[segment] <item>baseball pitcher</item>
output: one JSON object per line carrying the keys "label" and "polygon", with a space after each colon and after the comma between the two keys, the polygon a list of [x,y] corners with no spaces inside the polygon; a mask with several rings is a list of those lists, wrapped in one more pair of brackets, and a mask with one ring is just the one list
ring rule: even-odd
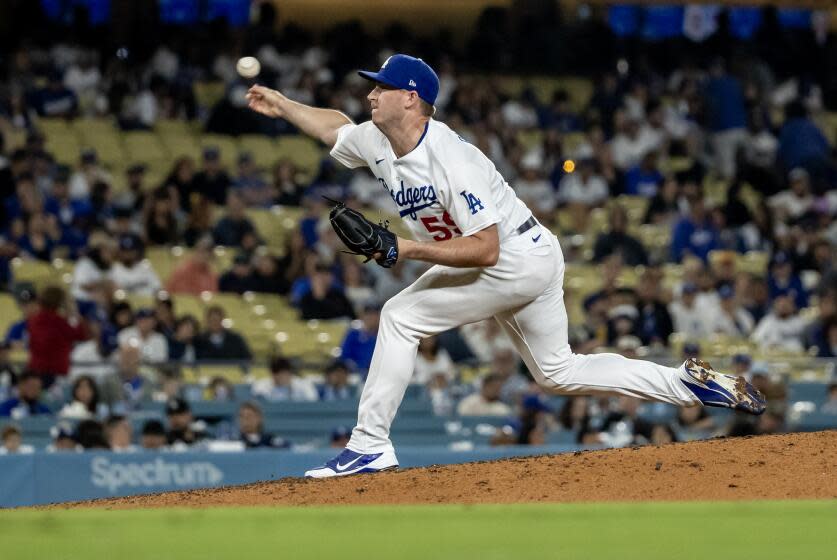
{"label": "baseball pitcher", "polygon": [[568,343],[568,321],[563,299],[564,261],[557,237],[539,223],[486,156],[433,116],[440,81],[432,68],[420,59],[399,53],[389,58],[378,71],[360,71],[360,75],[371,82],[371,121],[357,124],[336,110],[309,107],[290,100],[277,91],[256,85],[248,91],[249,108],[266,115],[287,120],[306,134],[329,145],[333,157],[350,168],[369,167],[414,238],[403,239],[338,203],[331,212],[332,225],[349,249],[390,268],[399,259],[417,259],[435,264],[416,282],[386,302],[382,310],[377,342],[360,402],[358,420],[346,449],[325,465],[306,472],[307,477],[322,478],[385,470],[399,466],[389,435],[392,422],[413,373],[419,340],[453,328],[492,317],[502,326],[538,383],[553,393],[584,395],[618,394],[687,406],[722,406],[756,414],[764,412],[765,398],[742,378],[721,374],[702,361],[690,360],[677,369],[607,353],[591,355],[573,354]]}

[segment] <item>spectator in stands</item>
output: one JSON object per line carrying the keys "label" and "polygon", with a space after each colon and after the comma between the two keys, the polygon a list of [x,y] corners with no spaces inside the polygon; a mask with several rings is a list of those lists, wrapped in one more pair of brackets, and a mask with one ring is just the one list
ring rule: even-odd
{"label": "spectator in stands", "polygon": [[195,174],[192,183],[192,192],[200,193],[203,197],[217,205],[223,205],[227,199],[227,193],[231,185],[231,181],[220,160],[220,151],[217,147],[209,146],[203,150],[203,167],[199,172]]}
{"label": "spectator in stands", "polygon": [[114,353],[115,345],[112,341],[114,328],[110,328],[102,321],[92,320],[87,322],[91,338],[76,345],[71,354],[71,368],[69,374],[69,379],[75,379],[81,375],[89,375],[96,380],[100,380],[115,372],[116,357]]}
{"label": "spectator in stands", "polygon": [[204,197],[197,193],[192,193],[192,201],[188,215],[186,217],[185,229],[183,233],[183,241],[190,247],[195,247],[205,237],[211,239],[211,233],[214,216],[214,205]]}
{"label": "spectator in stands", "polygon": [[65,452],[79,452],[84,450],[77,442],[75,438],[75,428],[70,422],[60,422],[49,429],[52,441],[45,449],[46,453]]}
{"label": "spectator in stands", "polygon": [[805,342],[806,348],[816,347],[819,349],[828,346],[827,332],[826,327],[829,323],[837,317],[837,289],[828,286],[826,277],[826,280],[818,291],[817,316],[810,324],[806,330],[805,337]]}
{"label": "spectator in stands", "polygon": [[90,375],[82,375],[73,381],[71,393],[71,402],[65,405],[58,414],[59,417],[70,419],[81,419],[96,418],[102,416],[106,412],[107,406],[100,402],[99,391],[95,381]]}
{"label": "spectator in stands", "polygon": [[769,298],[773,301],[780,296],[788,296],[793,300],[796,307],[800,309],[807,307],[808,303],[808,294],[802,284],[800,277],[795,273],[793,263],[789,254],[782,251],[775,253],[772,260],[768,282]]}
{"label": "spectator in stands", "polygon": [[609,219],[610,232],[599,234],[595,244],[593,260],[600,263],[607,257],[615,253],[621,254],[624,264],[629,266],[646,265],[648,261],[648,257],[644,247],[637,239],[627,233],[628,218],[625,210],[619,204],[615,204],[610,208]]}
{"label": "spectator in stands", "polygon": [[174,311],[174,302],[166,293],[157,294],[154,303],[154,312],[157,323],[157,331],[167,337],[167,339],[173,335],[176,324],[176,317]]}
{"label": "spectator in stands", "polygon": [[551,103],[546,109],[542,111],[539,119],[541,128],[551,129],[555,129],[563,133],[577,132],[582,130],[582,123],[580,118],[572,109],[570,103],[570,97],[567,91],[563,89],[558,89],[553,92],[552,96]]}
{"label": "spectator in stands", "polygon": [[318,401],[319,397],[315,384],[309,379],[301,376],[290,361],[280,356],[276,356],[270,360],[269,369],[271,374],[271,378],[258,380],[253,383],[253,395],[269,402],[281,402],[285,401],[302,402]]}
{"label": "spectator in stands", "polygon": [[86,419],[79,422],[76,428],[76,439],[78,443],[84,450],[97,449],[107,450],[110,449],[107,439],[105,436],[104,426],[98,421],[91,419]]}
{"label": "spectator in stands", "polygon": [[8,399],[0,404],[0,417],[9,417],[17,419],[35,415],[48,415],[52,413],[48,407],[39,401],[43,387],[42,378],[37,374],[26,371],[18,378],[17,387],[17,396]]}
{"label": "spectator in stands", "polygon": [[196,360],[195,340],[200,330],[200,326],[197,319],[192,315],[187,314],[177,319],[173,335],[167,338],[169,354],[169,360],[191,363]]}
{"label": "spectator in stands", "polygon": [[188,259],[174,269],[166,285],[166,290],[172,294],[181,293],[185,294],[198,295],[205,291],[214,293],[218,291],[218,278],[212,267],[213,257],[213,240],[209,237],[202,237],[195,246],[194,250]]}
{"label": "spectator in stands", "polygon": [[153,191],[149,201],[146,205],[144,221],[146,236],[150,245],[174,245],[180,240],[179,226],[175,210],[174,192],[162,187]]}
{"label": "spectator in stands", "polygon": [[194,200],[201,199],[202,195],[196,189],[194,182],[195,169],[194,168],[194,161],[189,156],[183,156],[175,160],[175,161],[169,174],[164,181],[163,185],[174,188],[178,195],[178,207],[182,212],[190,213],[192,209],[192,203]]}
{"label": "spectator in stands", "polygon": [[807,319],[797,314],[797,310],[793,299],[788,295],[780,295],[773,300],[772,311],[760,320],[752,334],[752,339],[762,350],[773,349],[778,349],[790,352],[799,352],[803,350],[802,337],[808,323]]}
{"label": "spectator in stands", "polygon": [[811,192],[809,174],[803,167],[796,167],[789,172],[788,177],[789,189],[780,192],[770,197],[767,202],[775,217],[783,223],[794,222],[812,209],[815,199]]}
{"label": "spectator in stands", "polygon": [[624,111],[618,111],[616,121],[616,125],[619,131],[610,142],[610,149],[614,165],[621,171],[626,171],[639,163],[647,152],[658,148],[656,137],[647,126],[644,126],[639,118],[625,114]]}
{"label": "spectator in stands", "polygon": [[711,327],[714,314],[717,310],[711,307],[699,305],[697,301],[698,287],[691,282],[683,285],[680,299],[672,302],[669,306],[669,311],[673,320],[674,330],[690,339],[699,339],[707,337],[712,331]]}
{"label": "spectator in stands", "polygon": [[250,264],[250,259],[245,253],[240,253],[234,257],[232,268],[222,274],[219,280],[219,291],[222,292],[242,294],[248,291],[254,291],[254,283],[251,276],[252,272]]}
{"label": "spectator in stands", "polygon": [[647,270],[639,279],[637,285],[637,301],[636,306],[639,313],[637,321],[637,334],[641,340],[643,345],[654,345],[667,346],[669,337],[674,330],[671,316],[665,304],[662,300],[661,287],[651,271]]}
{"label": "spectator in stands", "polygon": [[29,454],[35,451],[31,445],[23,444],[22,434],[21,429],[14,425],[5,425],[0,433],[0,442],[2,442],[2,446],[0,446],[0,456],[4,455],[19,454]]}
{"label": "spectator in stands", "polygon": [[328,401],[352,399],[355,397],[355,388],[348,384],[349,370],[347,364],[340,360],[336,360],[327,365],[324,372],[325,378],[324,384],[317,388],[320,401]]}
{"label": "spectator in stands", "polygon": [[305,190],[305,186],[299,179],[299,174],[295,165],[292,160],[285,158],[277,162],[273,169],[273,186],[272,191],[275,197],[273,201],[265,201],[264,205],[268,205],[272,202],[278,205],[299,207],[301,205]]}
{"label": "spectator in stands", "polygon": [[710,65],[710,77],[704,89],[704,99],[713,153],[716,167],[724,178],[731,179],[735,174],[735,159],[738,149],[742,147],[747,139],[747,111],[743,88],[739,80],[726,72],[724,60],[717,59]]}
{"label": "spectator in stands", "polygon": [[194,339],[196,360],[250,360],[252,355],[246,342],[242,336],[224,325],[225,317],[225,311],[220,306],[212,306],[207,309],[206,316],[206,330]]}
{"label": "spectator in stands", "polygon": [[802,167],[819,179],[825,179],[829,171],[834,169],[831,159],[831,149],[827,139],[808,115],[804,105],[797,100],[788,104],[785,109],[785,119],[779,134],[779,145],[777,155],[779,163],[787,170]]}
{"label": "spectator in stands", "polygon": [[10,326],[5,334],[4,343],[9,345],[9,348],[18,349],[22,349],[28,347],[28,333],[27,322],[39,309],[36,294],[33,287],[30,283],[17,289],[15,294],[16,300],[22,314],[22,318]]}
{"label": "spectator in stands", "polygon": [[[521,359],[511,343],[507,340],[493,347],[491,358],[491,369],[492,373],[501,377],[503,381],[500,392],[500,397],[502,401],[512,406],[519,406],[522,396],[533,391],[532,378],[520,372]],[[454,378],[448,378],[449,384]]]}
{"label": "spectator in stands", "polygon": [[265,433],[264,428],[264,419],[262,409],[254,402],[245,402],[239,407],[238,416],[239,438],[244,444],[247,449],[264,448],[275,448],[286,449],[291,447],[289,442],[280,437]]}
{"label": "spectator in stands", "polygon": [[575,171],[564,175],[559,184],[557,199],[560,204],[567,205],[573,216],[584,216],[585,219],[575,224],[578,231],[586,231],[586,218],[592,208],[601,206],[608,198],[609,192],[606,180],[595,172],[595,161],[591,154],[584,154],[577,159]]}
{"label": "spectator in stands", "polygon": [[81,313],[87,314],[98,305],[103,306],[110,300],[115,287],[111,277],[111,272],[116,250],[115,244],[110,240],[103,238],[92,238],[86,255],[79,259],[74,267],[71,293]]}
{"label": "spectator in stands", "polygon": [[719,288],[718,293],[720,300],[720,312],[715,317],[713,328],[713,332],[727,335],[732,337],[741,338],[748,338],[755,325],[752,315],[737,302],[734,288],[729,285],[723,285]]}
{"label": "spectator in stands", "polygon": [[509,416],[512,410],[509,406],[500,400],[500,394],[505,378],[496,374],[489,374],[483,378],[480,390],[462,399],[457,407],[457,413],[461,416]]}
{"label": "spectator in stands", "polygon": [[[117,208],[124,208],[130,210],[132,214],[137,214],[143,211],[147,197],[145,184],[144,184],[147,168],[145,164],[138,163],[132,165],[127,168],[125,173],[126,181],[126,189],[120,192],[115,198],[114,203]],[[167,183],[163,183],[168,188],[173,187]]]}
{"label": "spectator in stands", "polygon": [[142,450],[159,450],[164,449],[167,445],[166,431],[163,423],[158,420],[148,420],[143,425],[140,437],[140,446]]}
{"label": "spectator in stands", "polygon": [[79,315],[61,287],[50,285],[43,289],[38,297],[40,310],[31,317],[28,322],[30,356],[29,357],[28,369],[42,376],[45,388],[51,386],[56,377],[64,377],[68,374],[71,354],[74,344],[89,339],[89,333],[86,323]]}
{"label": "spectator in stands", "polygon": [[255,232],[255,227],[245,213],[246,207],[240,194],[234,191],[230,191],[227,195],[226,211],[224,215],[215,225],[213,229],[213,239],[216,244],[231,247],[240,247],[245,234]]}
{"label": "spectator in stands", "polygon": [[231,402],[235,400],[235,393],[234,388],[231,382],[225,378],[220,376],[214,376],[210,381],[205,393],[205,400],[212,401],[227,402]]}
{"label": "spectator in stands", "polygon": [[239,154],[237,162],[237,174],[232,180],[233,193],[235,192],[240,196],[243,203],[249,207],[262,207],[269,206],[269,203],[273,197],[273,189],[263,177],[254,160],[252,153],[244,151]]}
{"label": "spectator in stands", "polygon": [[706,262],[710,251],[720,248],[719,231],[712,223],[706,210],[703,198],[699,195],[689,195],[687,199],[689,206],[689,212],[676,223],[672,231],[671,252],[671,257],[674,262],[681,262],[685,255],[693,255]]}
{"label": "spectator in stands", "polygon": [[290,283],[287,276],[287,271],[282,268],[276,258],[272,255],[266,252],[258,251],[253,258],[254,264],[253,269],[247,281],[252,291],[259,293],[267,293],[281,295],[287,295],[290,289]]}
{"label": "spectator in stands", "polygon": [[51,118],[74,118],[78,112],[78,99],[75,93],[64,85],[62,71],[56,68],[48,73],[46,86],[32,92],[31,97],[28,101],[40,117]]}
{"label": "spectator in stands", "polygon": [[633,166],[626,172],[624,180],[625,184],[624,189],[625,193],[629,195],[642,196],[649,199],[655,197],[658,193],[665,180],[665,178],[659,170],[657,166],[657,154],[653,151],[649,151],[642,156],[638,165]]}
{"label": "spectator in stands", "polygon": [[84,229],[92,210],[89,200],[85,198],[71,198],[69,187],[70,169],[62,166],[56,170],[51,190],[50,195],[44,202],[44,211],[56,217],[63,233],[63,238],[71,234],[82,235],[78,230]]}
{"label": "spectator in stands", "polygon": [[521,405],[521,411],[519,419],[520,423],[520,428],[517,434],[517,444],[522,445],[544,445],[546,436],[552,422],[553,409],[538,393],[525,396]]}
{"label": "spectator in stands", "polygon": [[7,400],[11,395],[12,390],[16,385],[20,373],[17,367],[10,360],[9,353],[11,346],[7,341],[0,343],[0,402]]}
{"label": "spectator in stands", "polygon": [[544,164],[543,157],[538,150],[532,150],[523,157],[520,164],[521,173],[514,182],[514,189],[518,196],[542,223],[551,223],[553,219],[553,214],[557,204],[557,200],[553,186],[543,177],[543,170]]}
{"label": "spectator in stands", "polygon": [[168,429],[166,435],[168,445],[181,445],[190,446],[207,437],[206,426],[203,421],[195,421],[192,414],[190,406],[185,400],[176,397],[168,400],[165,408],[168,424]]}
{"label": "spectator in stands", "polygon": [[341,345],[341,359],[345,360],[353,369],[365,373],[369,368],[376,341],[380,318],[381,306],[374,302],[370,302],[364,308],[361,318],[361,327],[353,328],[348,331]]}
{"label": "spectator in stands", "polygon": [[107,418],[104,423],[104,433],[110,449],[115,452],[120,453],[128,453],[135,452],[139,450],[132,442],[132,427],[130,421],[126,416],[118,415],[112,415]]}
{"label": "spectator in stands", "polygon": [[112,266],[111,277],[116,287],[130,294],[146,296],[154,296],[161,288],[160,279],[148,261],[144,259],[144,249],[142,239],[134,234],[125,234],[119,237],[119,251],[117,257],[117,262]]}
{"label": "spectator in stands", "polygon": [[47,262],[52,260],[54,251],[61,240],[61,234],[55,217],[39,211],[31,214],[26,225],[26,233],[17,239],[16,243],[22,256]]}
{"label": "spectator in stands", "polygon": [[151,400],[155,380],[150,372],[141,369],[141,353],[139,348],[131,345],[127,345],[119,348],[117,355],[117,371],[101,380],[99,386],[102,399],[114,413],[126,413],[139,407],[141,403]]}
{"label": "spectator in stands", "polygon": [[93,186],[97,183],[111,184],[111,177],[105,169],[100,165],[96,151],[93,149],[86,149],[81,152],[79,168],[74,172],[70,178],[69,185],[69,193],[71,198],[84,201],[90,198],[93,193]]}
{"label": "spectator in stands", "polygon": [[349,255],[340,255],[340,263],[342,270],[344,289],[346,296],[352,304],[353,309],[358,316],[362,315],[363,309],[377,298],[376,294],[365,277],[363,265],[355,258]]}
{"label": "spectator in stands", "polygon": [[411,383],[426,385],[434,376],[439,375],[446,377],[448,383],[454,381],[456,374],[455,366],[448,353],[445,349],[439,347],[439,342],[437,336],[431,336],[420,340],[418,348],[417,359]]}
{"label": "spectator in stands", "polygon": [[335,285],[333,275],[330,267],[322,262],[316,265],[315,270],[310,280],[311,290],[302,297],[300,304],[301,319],[323,319],[354,318],[354,311],[349,301],[346,297],[341,288]]}
{"label": "spectator in stands", "polygon": [[140,348],[141,362],[151,364],[161,363],[168,360],[168,345],[165,337],[156,331],[157,321],[154,312],[151,308],[142,308],[135,315],[135,325],[121,330],[118,335],[118,343],[121,347],[128,345]]}

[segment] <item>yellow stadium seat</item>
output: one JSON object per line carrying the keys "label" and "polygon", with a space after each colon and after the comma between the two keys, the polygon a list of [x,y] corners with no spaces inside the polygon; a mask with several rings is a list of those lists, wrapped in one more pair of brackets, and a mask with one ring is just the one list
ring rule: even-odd
{"label": "yellow stadium seat", "polygon": [[298,168],[311,178],[319,168],[320,162],[325,156],[323,148],[316,141],[300,135],[281,136],[276,143],[276,160],[287,158],[291,160]]}
{"label": "yellow stadium seat", "polygon": [[0,293],[0,336],[5,336],[6,333],[11,325],[20,319],[22,315],[13,296],[6,293]]}
{"label": "yellow stadium seat", "polygon": [[242,135],[239,140],[239,148],[242,152],[246,151],[251,153],[257,166],[266,169],[270,169],[278,158],[277,155],[276,143],[268,137],[264,135]]}
{"label": "yellow stadium seat", "polygon": [[171,157],[166,151],[157,134],[147,131],[132,131],[123,134],[123,140],[128,163],[144,163],[154,165],[167,165],[170,161]]}
{"label": "yellow stadium seat", "polygon": [[198,104],[199,105],[206,108],[210,108],[223,98],[225,90],[225,86],[223,82],[219,81],[212,81],[210,82],[195,82],[194,87],[195,97]]}

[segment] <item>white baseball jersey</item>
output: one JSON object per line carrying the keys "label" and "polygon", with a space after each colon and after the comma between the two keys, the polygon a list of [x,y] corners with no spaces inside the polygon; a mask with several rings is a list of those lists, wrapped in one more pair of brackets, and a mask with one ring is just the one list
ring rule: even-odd
{"label": "white baseball jersey", "polygon": [[394,201],[399,213],[416,240],[423,241],[441,241],[460,236],[468,236],[496,223],[501,241],[516,233],[516,229],[532,215],[530,211],[500,174],[494,165],[479,149],[465,141],[445,124],[431,118],[416,148],[401,158],[397,158],[384,134],[370,121],[358,125],[348,124],[340,128],[331,155],[349,168],[368,166],[382,187]]}

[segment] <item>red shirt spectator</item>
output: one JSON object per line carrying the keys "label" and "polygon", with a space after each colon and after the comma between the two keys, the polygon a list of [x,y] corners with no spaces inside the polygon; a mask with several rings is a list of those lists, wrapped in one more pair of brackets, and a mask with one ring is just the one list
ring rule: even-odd
{"label": "red shirt spectator", "polygon": [[71,352],[75,343],[89,338],[88,330],[83,320],[74,325],[58,311],[64,306],[66,295],[60,287],[51,286],[45,289],[39,298],[40,309],[27,322],[30,355],[28,368],[32,371],[44,376],[45,385],[51,382],[50,376],[67,376],[69,369]]}
{"label": "red shirt spectator", "polygon": [[172,273],[166,285],[167,291],[172,294],[185,294],[200,295],[203,291],[218,292],[218,277],[212,267],[213,252],[211,238],[205,238],[197,243],[194,251],[190,258],[178,266]]}

